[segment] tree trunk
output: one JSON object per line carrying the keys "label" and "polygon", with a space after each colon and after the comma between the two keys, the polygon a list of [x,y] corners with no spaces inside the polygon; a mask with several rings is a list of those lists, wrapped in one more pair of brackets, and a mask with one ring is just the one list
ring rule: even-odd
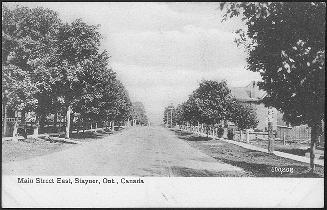
{"label": "tree trunk", "polygon": [[14,142],[18,142],[18,132],[17,134],[18,127],[18,123],[17,119],[15,119],[13,131],[13,140]]}
{"label": "tree trunk", "polygon": [[58,114],[59,113],[55,113],[54,116],[54,122],[53,126],[54,124],[54,128],[53,132],[58,132],[57,128]]}
{"label": "tree trunk", "polygon": [[46,115],[45,114],[41,114],[40,117],[39,123],[40,127],[39,129],[41,133],[44,132],[45,128]]}
{"label": "tree trunk", "polygon": [[23,134],[22,134],[25,140],[26,138],[27,140],[27,133],[26,122],[25,111],[22,111],[21,114],[21,124],[23,127]]}
{"label": "tree trunk", "polygon": [[82,125],[80,120],[79,120],[77,121],[76,122],[76,133],[79,134],[81,125]]}
{"label": "tree trunk", "polygon": [[114,131],[115,121],[112,121],[112,131]]}
{"label": "tree trunk", "polygon": [[274,136],[273,131],[272,122],[268,122],[268,151],[269,153],[273,153],[274,151]]}
{"label": "tree trunk", "polygon": [[66,127],[65,138],[68,139],[70,138],[70,121],[71,117],[70,119],[72,109],[70,104],[67,108],[66,117]]}
{"label": "tree trunk", "polygon": [[206,130],[207,140],[209,137],[209,128],[210,127],[206,126]]}
{"label": "tree trunk", "polygon": [[233,126],[232,131],[233,135],[232,140],[235,140],[235,136],[236,132],[235,134],[235,128]]}
{"label": "tree trunk", "polygon": [[319,127],[318,123],[314,123],[312,127],[311,128],[311,137],[310,154],[310,171],[312,174],[315,170],[315,163],[314,165],[315,153],[316,147],[319,135]]}
{"label": "tree trunk", "polygon": [[74,115],[72,114],[70,114],[70,127],[69,132],[70,130],[70,134],[71,136],[74,126],[74,121],[73,123]]}
{"label": "tree trunk", "polygon": [[6,134],[7,128],[7,106],[6,102],[3,106],[3,111],[4,115],[3,124],[2,134],[5,138]]}
{"label": "tree trunk", "polygon": [[36,138],[38,137],[39,131],[39,119],[37,115],[36,118],[35,125],[33,127],[33,137]]}

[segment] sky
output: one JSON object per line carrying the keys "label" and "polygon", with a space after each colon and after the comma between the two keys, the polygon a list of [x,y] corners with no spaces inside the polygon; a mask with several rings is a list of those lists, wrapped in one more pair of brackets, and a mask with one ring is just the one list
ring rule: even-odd
{"label": "sky", "polygon": [[236,36],[233,32],[237,29],[245,26],[237,19],[221,23],[222,13],[219,9],[219,3],[214,2],[113,2],[27,2],[25,3],[10,3],[13,5],[18,4],[31,7],[41,6],[55,10],[63,21],[70,22],[79,18],[89,24],[100,25],[99,29],[103,37],[101,49],[106,49],[111,56],[111,66],[128,91],[132,101],[140,101],[144,104],[148,117],[152,123],[161,123],[163,116],[164,107],[171,104],[176,105],[185,101],[188,97],[198,86],[202,79],[215,80],[226,79],[229,85],[235,87],[246,86],[251,80],[260,80],[260,74],[246,70],[246,53],[233,42]]}

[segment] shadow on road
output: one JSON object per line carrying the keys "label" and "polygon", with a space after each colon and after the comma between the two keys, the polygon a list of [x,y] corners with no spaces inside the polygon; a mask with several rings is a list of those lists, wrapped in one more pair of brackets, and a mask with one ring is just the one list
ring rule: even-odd
{"label": "shadow on road", "polygon": [[278,151],[292,154],[300,156],[305,156],[305,153],[309,152],[309,148],[307,149],[295,149],[297,148],[291,149],[285,149],[279,148],[275,150]]}
{"label": "shadow on road", "polygon": [[170,129],[170,130],[175,132],[178,136],[184,136],[193,135],[193,133],[189,132],[182,131],[180,130],[176,130]]}
{"label": "shadow on road", "polygon": [[88,132],[82,133],[77,133],[79,134],[75,133],[71,134],[71,138],[74,139],[83,139],[88,138],[97,139],[102,137],[103,135],[99,133],[87,131]]}
{"label": "shadow on road", "polygon": [[214,138],[201,136],[191,133],[178,130],[173,130],[178,138],[181,139],[188,141],[208,141],[213,139]]}
{"label": "shadow on road", "polygon": [[213,171],[200,169],[196,169],[185,167],[176,166],[172,166],[171,169],[174,176],[187,177],[239,177],[248,176],[250,175],[245,173],[241,173],[238,171]]}
{"label": "shadow on road", "polygon": [[189,141],[208,141],[213,139],[210,137],[205,137],[193,135],[189,135],[191,136],[187,136],[183,137],[179,136],[178,138]]}

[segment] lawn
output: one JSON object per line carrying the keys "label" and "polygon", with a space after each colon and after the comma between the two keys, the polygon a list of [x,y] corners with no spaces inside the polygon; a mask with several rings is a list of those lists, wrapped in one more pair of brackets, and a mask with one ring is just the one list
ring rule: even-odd
{"label": "lawn", "polygon": [[18,142],[8,141],[3,141],[2,144],[2,162],[15,161],[23,160],[34,157],[44,155],[63,150],[72,146],[74,145],[72,144],[65,143],[59,142],[54,142],[48,141],[41,139],[27,138],[29,139],[19,140]]}
{"label": "lawn", "polygon": [[[52,138],[46,137],[40,138],[30,138],[17,141],[19,142],[7,141],[2,141],[2,162],[15,161],[23,160],[34,157],[39,156],[45,155],[75,146],[76,144],[60,141],[56,141]],[[98,130],[97,132],[93,132],[87,131],[78,133],[73,133],[70,139],[75,141],[86,142],[92,141],[105,138],[105,137],[114,133],[121,132],[122,128],[117,129],[119,130],[113,132],[107,131]],[[59,136],[64,138],[64,135]]]}
{"label": "lawn", "polygon": [[[310,145],[307,143],[291,142],[287,143],[284,145],[279,141],[275,141],[274,145],[274,149],[277,151],[288,153],[300,156],[304,156],[306,155],[304,154],[309,152]],[[250,143],[256,146],[263,148],[268,148],[268,142],[267,140],[263,140],[259,139],[257,140],[251,140]],[[320,156],[320,157],[322,160],[324,156],[324,152],[323,148],[317,148],[316,150],[316,154]]]}
{"label": "lawn", "polygon": [[211,138],[201,137],[197,135],[188,132],[178,131],[174,130],[175,134],[181,139],[185,141],[193,147],[198,149],[210,156],[220,161],[242,168],[247,172],[248,176],[259,177],[324,177],[324,167],[320,166],[316,166],[316,172],[313,174],[309,173],[309,164],[304,163],[280,157],[272,154],[246,149],[242,147],[219,140],[215,140]]}

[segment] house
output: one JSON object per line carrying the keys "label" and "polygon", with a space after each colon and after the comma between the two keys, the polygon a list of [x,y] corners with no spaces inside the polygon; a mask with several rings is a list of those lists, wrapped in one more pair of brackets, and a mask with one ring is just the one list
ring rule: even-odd
{"label": "house", "polygon": [[252,81],[251,83],[244,87],[231,87],[231,93],[235,98],[243,103],[251,106],[255,111],[257,115],[257,118],[259,122],[256,128],[257,130],[266,131],[268,130],[268,111],[270,108],[273,112],[273,116],[272,121],[273,129],[276,130],[278,126],[287,126],[287,123],[283,121],[283,114],[273,107],[267,107],[260,101],[266,96],[266,92],[260,89],[259,88],[256,81]]}
{"label": "house", "polygon": [[[243,103],[251,106],[255,111],[257,115],[257,118],[259,122],[255,130],[268,131],[268,110],[272,109],[273,113],[272,124],[273,128],[276,132],[276,137],[281,139],[285,138],[289,140],[309,140],[311,137],[311,129],[307,126],[309,125],[291,126],[283,120],[283,113],[279,111],[273,107],[266,107],[262,102],[262,98],[266,97],[267,93],[259,88],[256,81],[251,81],[247,86],[243,87],[231,87],[231,94],[237,99]],[[324,135],[320,135],[319,144],[324,144]]]}

